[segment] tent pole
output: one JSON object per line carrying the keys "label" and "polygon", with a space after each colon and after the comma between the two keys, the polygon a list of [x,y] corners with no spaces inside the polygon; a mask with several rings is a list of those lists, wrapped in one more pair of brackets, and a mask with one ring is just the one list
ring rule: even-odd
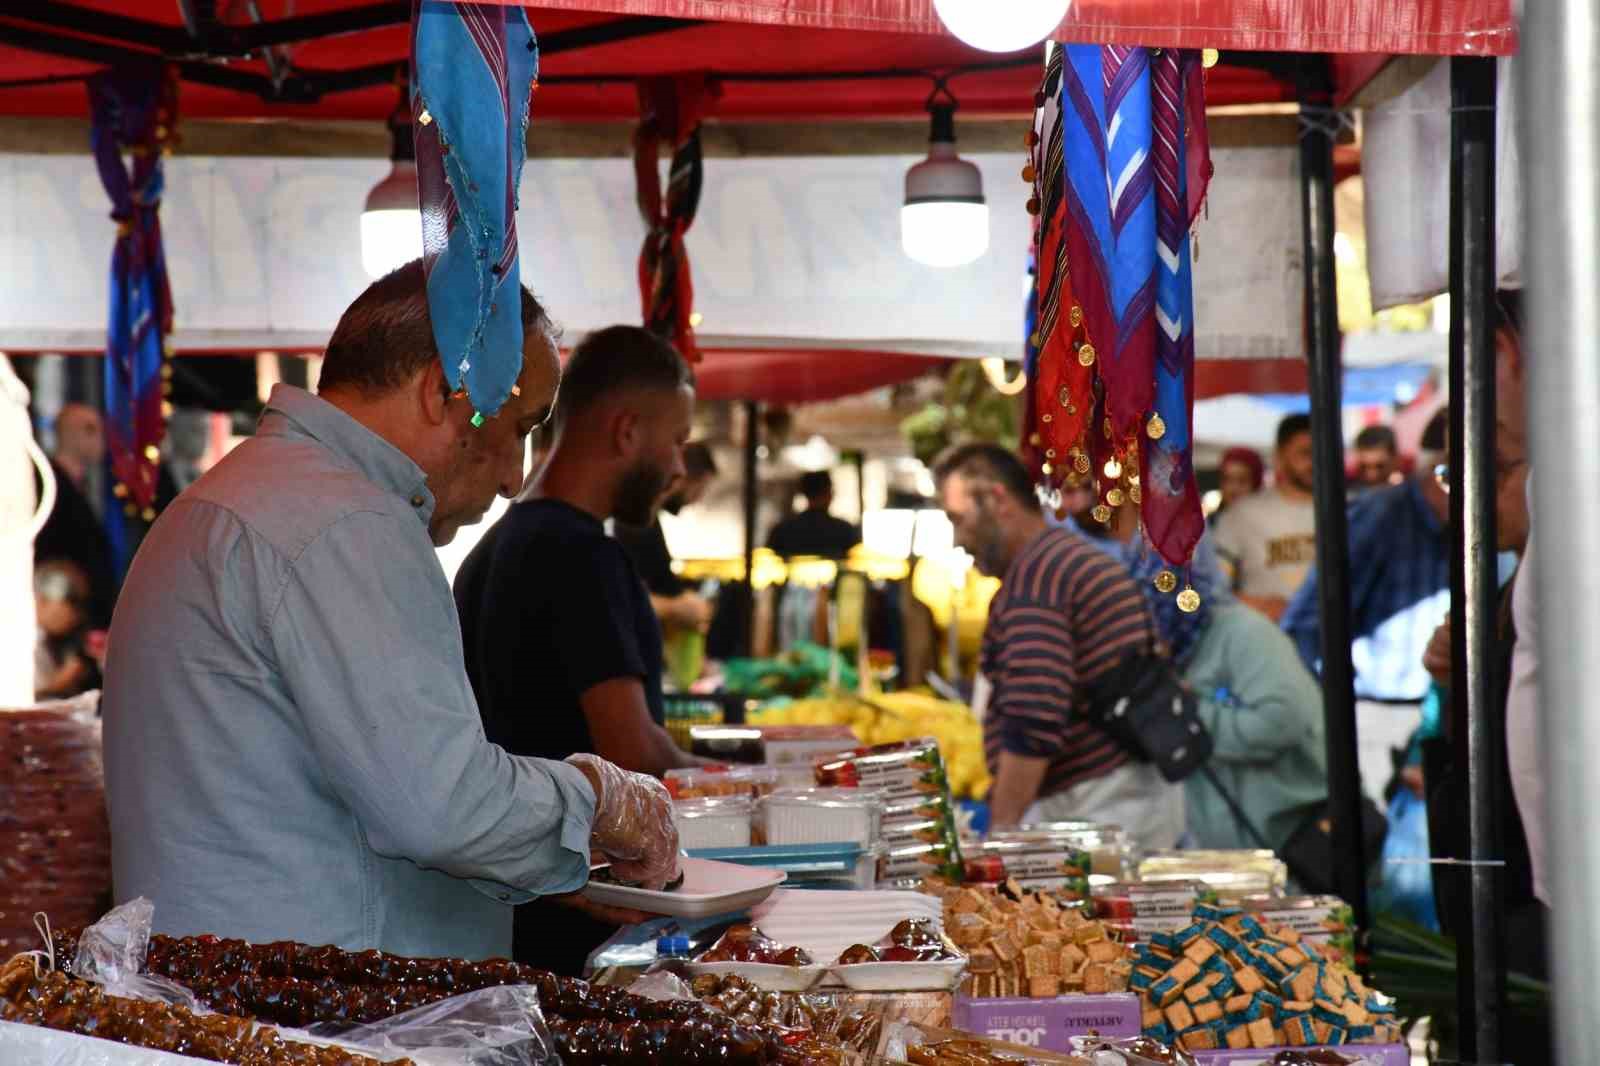
{"label": "tent pole", "polygon": [[1592,757],[1600,748],[1600,719],[1593,706],[1595,664],[1600,663],[1600,572],[1591,564],[1600,554],[1600,361],[1595,350],[1600,321],[1600,203],[1593,184],[1600,169],[1600,24],[1595,20],[1593,0],[1538,0],[1524,7],[1520,55],[1522,156],[1527,238],[1523,267],[1529,282],[1529,416],[1534,474],[1533,535],[1536,586],[1540,642],[1538,719],[1544,747],[1549,881],[1557,1062],[1600,1063],[1600,1028],[1595,1025],[1591,976],[1600,951],[1600,834],[1595,833],[1594,812],[1600,808],[1600,781]]}
{"label": "tent pole", "polygon": [[1302,70],[1300,145],[1309,372],[1315,480],[1314,485],[1315,526],[1327,763],[1336,893],[1352,907],[1358,942],[1370,928],[1361,822],[1362,805],[1351,655],[1348,548],[1342,410],[1342,373],[1333,244],[1333,150],[1337,113],[1326,104],[1326,58],[1313,57]]}
{"label": "tent pole", "polygon": [[758,491],[759,404],[755,401],[744,401],[745,435],[743,461],[742,493],[744,580],[740,598],[743,627],[741,633],[744,654],[751,654],[755,646],[755,595],[753,579],[753,556],[755,552]]}
{"label": "tent pole", "polygon": [[1488,864],[1503,858],[1496,768],[1505,761],[1501,717],[1491,711],[1498,594],[1495,519],[1496,464],[1495,351],[1490,309],[1495,283],[1495,122],[1496,72],[1495,59],[1456,57],[1452,61],[1450,262],[1451,326],[1449,351],[1451,528],[1455,531],[1452,558],[1452,673],[1450,685],[1454,722],[1465,723],[1465,749],[1469,788],[1469,861],[1486,864],[1468,866],[1471,917],[1468,929],[1457,930],[1458,972],[1467,978],[1459,987],[1464,1059],[1492,1063],[1500,1058],[1499,1026],[1504,994],[1504,969],[1501,956],[1502,868]]}

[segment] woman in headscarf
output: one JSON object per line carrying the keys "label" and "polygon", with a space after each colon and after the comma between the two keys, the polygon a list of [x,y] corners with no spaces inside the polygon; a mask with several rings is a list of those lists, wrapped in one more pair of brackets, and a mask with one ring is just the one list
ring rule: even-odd
{"label": "woman in headscarf", "polygon": [[1212,519],[1237,500],[1255,493],[1263,487],[1265,471],[1264,462],[1260,454],[1252,448],[1236,447],[1228,450],[1223,454],[1219,467],[1219,487],[1222,499],[1217,511],[1212,514]]}
{"label": "woman in headscarf", "polygon": [[1321,692],[1287,636],[1265,616],[1235,601],[1207,536],[1202,538],[1188,572],[1180,575],[1200,596],[1200,609],[1190,613],[1178,609],[1174,595],[1158,591],[1153,580],[1167,565],[1138,532],[1136,518],[1129,508],[1101,543],[1122,559],[1146,597],[1159,635],[1170,659],[1197,698],[1199,715],[1214,741],[1210,764],[1184,781],[1190,844],[1204,848],[1281,848],[1311,813],[1326,808],[1327,792]]}

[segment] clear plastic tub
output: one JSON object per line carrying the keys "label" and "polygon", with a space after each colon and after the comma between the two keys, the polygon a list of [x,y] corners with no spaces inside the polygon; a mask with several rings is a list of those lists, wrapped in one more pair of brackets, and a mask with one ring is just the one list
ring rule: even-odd
{"label": "clear plastic tub", "polygon": [[757,821],[768,845],[827,843],[854,843],[866,848],[878,842],[883,806],[882,796],[875,791],[850,788],[819,788],[799,790],[780,790],[760,800]]}
{"label": "clear plastic tub", "polygon": [[693,798],[674,801],[674,810],[681,847],[685,849],[744,847],[750,846],[753,803],[748,796],[726,796],[713,798]]}
{"label": "clear plastic tub", "polygon": [[1138,880],[1145,883],[1180,880],[1200,880],[1224,902],[1251,896],[1283,896],[1287,881],[1287,867],[1269,850],[1184,850],[1151,852],[1139,865]]}
{"label": "clear plastic tub", "polygon": [[664,777],[664,783],[675,800],[715,797],[740,796],[759,798],[777,790],[780,773],[776,767],[764,766],[733,766],[725,768],[688,768],[669,770]]}
{"label": "clear plastic tub", "polygon": [[1133,843],[1124,830],[1115,825],[1085,821],[1028,824],[1015,829],[998,831],[989,835],[990,843],[1026,844],[1040,850],[1084,851],[1092,857],[1092,873],[1118,880],[1132,879],[1136,857]]}

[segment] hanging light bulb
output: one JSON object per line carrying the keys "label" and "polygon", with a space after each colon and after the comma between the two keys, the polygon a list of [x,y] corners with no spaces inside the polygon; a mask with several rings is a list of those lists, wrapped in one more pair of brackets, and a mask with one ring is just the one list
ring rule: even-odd
{"label": "hanging light bulb", "polygon": [[377,278],[422,255],[421,217],[412,127],[408,108],[403,103],[388,120],[392,138],[391,171],[368,193],[361,218],[360,230],[363,267],[369,276]]}
{"label": "hanging light bulb", "polygon": [[955,106],[953,102],[930,104],[932,123],[928,158],[907,170],[901,220],[903,250],[911,259],[929,266],[947,268],[970,264],[987,250],[989,242],[989,211],[983,195],[981,174],[976,165],[957,157],[953,121]]}
{"label": "hanging light bulb", "polygon": [[1064,18],[1071,0],[934,0],[935,11],[951,34],[975,48],[993,52],[1014,52],[1034,45],[1055,31]]}

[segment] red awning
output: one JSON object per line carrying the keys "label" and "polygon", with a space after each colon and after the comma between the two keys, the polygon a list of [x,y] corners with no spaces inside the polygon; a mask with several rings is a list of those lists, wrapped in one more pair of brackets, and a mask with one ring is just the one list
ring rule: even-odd
{"label": "red awning", "polygon": [[[1039,76],[1036,49],[1004,57],[977,51],[945,34],[927,0],[567,0],[543,0],[529,12],[548,49],[535,118],[584,120],[633,118],[637,111],[633,80],[650,75],[708,71],[723,78],[724,95],[717,115],[728,118],[822,118],[921,115],[929,89],[928,72],[961,71],[950,83],[967,114],[1026,114]],[[1335,77],[1344,89],[1365,82],[1390,52],[1502,54],[1516,50],[1510,0],[1075,0],[1059,35],[1068,40],[1210,47],[1226,50],[1322,51],[1354,54],[1336,63]],[[237,47],[227,61],[191,59],[184,65],[183,115],[216,118],[382,118],[394,107],[393,66],[407,56],[406,3],[342,0],[260,0],[266,29],[232,20],[220,34],[263,33],[291,25],[295,42],[279,48],[278,69],[294,87],[320,81],[313,99],[273,99],[270,68],[257,48]],[[172,0],[37,0],[21,10],[0,11],[0,115],[84,115],[82,77],[127,55],[183,57],[207,51],[189,39]],[[1264,71],[1225,62],[1208,75],[1208,100],[1215,105],[1292,100],[1292,86]]]}

